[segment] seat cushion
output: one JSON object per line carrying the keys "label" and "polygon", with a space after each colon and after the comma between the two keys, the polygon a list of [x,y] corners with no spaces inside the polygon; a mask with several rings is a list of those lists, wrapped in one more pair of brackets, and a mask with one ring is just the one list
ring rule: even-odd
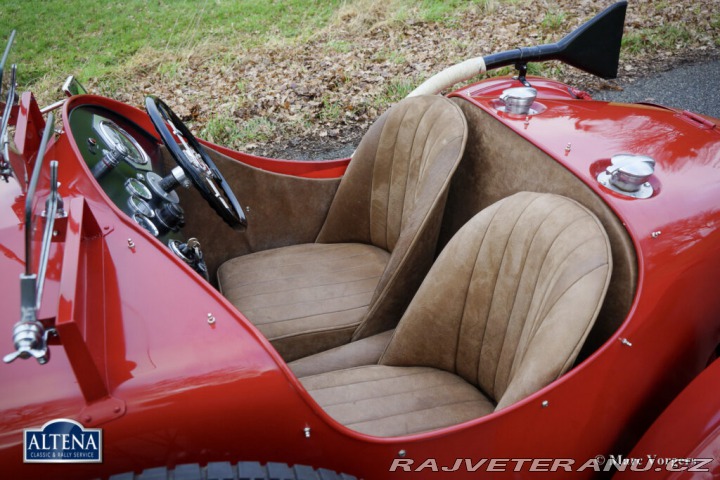
{"label": "seat cushion", "polygon": [[379,280],[388,262],[389,253],[379,248],[363,244],[316,244],[297,245],[259,252],[232,259],[218,269],[218,280],[221,291],[273,344],[287,362],[349,342],[353,333],[365,315]]}
{"label": "seat cushion", "polygon": [[310,394],[329,415],[342,424],[358,432],[381,437],[399,436],[438,429],[480,417],[492,412],[496,407],[481,392],[458,376],[448,372],[426,367],[396,367],[374,365],[330,372],[299,379]]}

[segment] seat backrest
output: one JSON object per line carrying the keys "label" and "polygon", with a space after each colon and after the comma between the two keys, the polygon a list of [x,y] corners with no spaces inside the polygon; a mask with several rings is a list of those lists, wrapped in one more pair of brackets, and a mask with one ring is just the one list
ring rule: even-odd
{"label": "seat backrest", "polygon": [[451,177],[462,157],[468,133],[466,120],[458,106],[442,96],[420,96],[402,100],[377,120],[362,139],[338,188],[326,220],[316,241],[322,243],[359,242],[373,245],[392,253],[388,265],[378,284],[365,321],[359,326],[354,340],[392,328],[412,297],[433,261],[443,211]]}
{"label": "seat backrest", "polygon": [[429,366],[453,372],[480,389],[501,408],[517,402],[555,380],[571,366],[598,314],[610,279],[612,260],[608,238],[599,221],[591,212],[573,200],[551,194],[521,192],[497,202],[479,213],[457,232],[446,246],[409,306],[380,362],[389,365]]}

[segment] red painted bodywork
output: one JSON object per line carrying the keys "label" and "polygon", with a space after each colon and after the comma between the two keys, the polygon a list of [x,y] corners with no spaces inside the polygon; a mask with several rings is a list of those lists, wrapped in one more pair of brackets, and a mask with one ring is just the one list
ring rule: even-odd
{"label": "red painted bodywork", "polygon": [[[69,214],[66,229],[54,243],[41,316],[55,319],[62,341],[51,346],[51,361],[42,367],[32,360],[0,365],[0,464],[8,478],[90,478],[152,467],[197,462],[253,460],[308,464],[371,479],[403,476],[426,479],[433,463],[418,472],[388,471],[402,449],[415,470],[430,458],[437,467],[452,466],[456,460],[572,458],[577,467],[591,461],[580,473],[534,472],[532,476],[587,478],[598,475],[595,455],[625,454],[672,398],[704,368],[720,338],[720,227],[720,129],[681,113],[652,106],[616,104],[579,99],[562,84],[532,77],[543,112],[528,119],[508,116],[495,108],[495,98],[517,81],[500,77],[455,92],[552,156],[591,188],[612,208],[627,228],[638,256],[638,284],[635,301],[622,327],[598,351],[559,380],[516,405],[474,421],[430,433],[382,439],[356,433],[334,422],[315,404],[270,345],[228,301],[113,205],[91,176],[73,139],[66,132],[55,139],[46,158],[60,160],[60,191]],[[104,429],[104,462],[100,464],[22,464],[22,431],[56,418],[67,418]],[[4,293],[0,334],[7,335],[3,354],[11,351],[10,334],[19,314],[19,275],[23,269],[23,188],[13,180],[0,186],[0,287]],[[595,178],[618,152],[651,155],[657,162],[652,199],[631,200],[599,186]],[[310,177],[335,177],[343,172],[348,160],[310,163],[264,159],[222,149],[236,160],[277,172]],[[107,107],[153,132],[145,112],[101,97],[83,96],[70,99],[63,109],[64,131],[68,131],[68,113],[77,105],[90,103]],[[453,474],[459,478],[476,478],[479,473],[461,469]],[[48,189],[45,177],[37,194],[43,201]],[[515,479],[512,465],[499,476]],[[208,324],[208,313],[217,319]]]}
{"label": "red painted bodywork", "polygon": [[[639,478],[687,480],[701,476],[700,469],[704,468],[709,470],[709,474],[705,474],[705,478],[720,478],[720,464],[717,460],[720,456],[720,397],[716,394],[720,389],[720,361],[716,360],[705,370],[674,400],[642,438],[629,454],[625,455],[622,471],[613,477],[618,480]],[[677,458],[676,466],[666,468]]]}

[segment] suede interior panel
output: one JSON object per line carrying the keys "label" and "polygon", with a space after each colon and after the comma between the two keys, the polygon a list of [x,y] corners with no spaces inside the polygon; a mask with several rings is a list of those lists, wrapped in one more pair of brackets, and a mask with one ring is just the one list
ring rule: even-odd
{"label": "suede interior panel", "polygon": [[249,209],[246,213],[248,226],[245,232],[235,231],[225,224],[207,204],[195,188],[178,190],[187,221],[183,233],[188,237],[197,237],[201,242],[210,277],[214,280],[218,266],[226,260],[250,253],[293,244],[313,242],[321,228],[340,179],[311,179],[278,174],[262,170],[231,159],[206,147],[208,153],[229,184],[243,208]]}
{"label": "suede interior panel", "polygon": [[[271,341],[285,350],[292,350],[292,355],[284,358],[289,360],[314,353],[349,341],[352,333],[364,317],[376,286],[388,261],[388,253],[374,246],[359,244],[302,244],[241,256],[224,263],[218,270],[218,283],[223,294]],[[338,343],[328,342],[323,336],[335,339]],[[295,339],[297,346],[290,345]]]}
{"label": "suede interior panel", "polygon": [[596,318],[610,279],[612,261],[609,242],[597,218],[576,202],[556,195],[521,192],[498,202],[475,216],[449,242],[434,265],[402,319],[380,363],[397,366],[428,366],[455,373],[478,388],[500,408],[512,404],[555,380],[571,366]]}
{"label": "suede interior panel", "polygon": [[455,375],[431,368],[413,367],[406,368],[375,365],[355,368],[306,377],[300,379],[310,394],[330,416],[353,430],[372,435],[384,437],[405,435],[437,429],[474,419],[492,412],[495,406],[474,387]]}
{"label": "suede interior panel", "polygon": [[603,344],[617,329],[627,316],[634,298],[637,282],[637,262],[632,242],[620,221],[606,204],[586,185],[556,161],[485,112],[461,98],[452,98],[454,102],[462,108],[469,124],[469,136],[464,156],[454,177],[448,198],[439,245],[441,249],[457,230],[479,211],[501,199],[521,191],[549,192],[574,199],[594,213],[599,219],[609,237],[613,254],[613,275],[603,307],[592,331],[588,337],[579,358],[585,358]]}

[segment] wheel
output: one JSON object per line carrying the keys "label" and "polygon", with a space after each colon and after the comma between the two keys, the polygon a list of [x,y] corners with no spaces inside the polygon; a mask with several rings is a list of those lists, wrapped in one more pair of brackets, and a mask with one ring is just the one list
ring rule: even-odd
{"label": "wheel", "polygon": [[228,462],[212,462],[202,468],[199,464],[189,464],[179,465],[172,469],[161,467],[147,469],[139,474],[129,472],[111,476],[108,480],[358,480],[353,476],[324,469],[315,469],[309,466],[301,465],[295,465],[291,467],[284,463],[270,462],[264,465],[257,462],[239,462],[235,465]]}
{"label": "wheel", "polygon": [[[146,96],[145,105],[148,114],[155,128],[174,159],[208,203],[225,222],[236,230],[244,230],[248,224],[242,208],[226,181],[202,146],[181,120],[177,116],[163,101],[154,95]],[[171,132],[168,125],[174,130]]]}

